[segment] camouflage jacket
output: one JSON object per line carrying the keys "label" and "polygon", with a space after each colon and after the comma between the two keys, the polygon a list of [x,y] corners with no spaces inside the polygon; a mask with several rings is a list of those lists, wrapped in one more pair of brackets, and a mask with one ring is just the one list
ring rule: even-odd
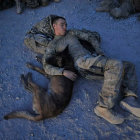
{"label": "camouflage jacket", "polygon": [[[53,40],[49,43],[47,48],[42,61],[43,63],[43,67],[46,73],[50,75],[62,75],[63,69],[64,68],[61,68],[55,67],[51,65],[46,61],[50,60],[48,59],[54,56],[58,53],[63,52],[67,47],[69,51],[69,52],[73,59],[75,63],[78,58],[83,57],[87,55],[90,55],[90,52],[83,47],[78,39],[78,38],[73,31],[70,31],[65,34],[67,35],[61,36],[55,36]],[[83,32],[81,32],[81,36],[82,34],[85,40],[91,41],[92,44],[95,50],[94,55],[103,54],[99,46],[99,44],[97,40],[93,38],[91,38],[88,34],[88,33],[83,34]],[[98,57],[95,57],[95,61],[96,59]],[[78,34],[80,32],[79,30]],[[85,34],[85,38],[84,36]]]}
{"label": "camouflage jacket", "polygon": [[[61,75],[63,69],[57,68],[52,66],[47,63],[46,59],[47,59],[51,56],[53,51],[49,54],[49,52],[48,51],[46,55],[45,52],[50,43],[53,42],[54,36],[54,31],[52,27],[52,21],[55,16],[56,18],[56,15],[51,15],[47,17],[46,17],[39,22],[31,28],[32,29],[28,31],[25,37],[24,42],[26,46],[34,51],[34,52],[42,54],[45,54],[43,58],[43,62],[44,68],[47,73],[51,75]],[[80,30],[76,29],[73,29],[68,31],[68,33],[72,36],[76,37],[80,42],[85,41],[91,44],[90,47],[85,48],[88,49],[90,51],[87,53],[93,53],[100,54],[102,55],[103,53],[100,47],[100,37],[99,33],[95,32],[92,32],[88,30],[84,29]],[[84,74],[84,77],[86,77],[85,75],[87,75],[89,74],[85,73],[82,72],[82,74]],[[77,52],[78,54],[79,49],[78,51],[75,50],[75,56]],[[84,47],[87,45],[81,45]],[[83,50],[86,51],[85,49]],[[95,77],[94,79],[96,79]]]}
{"label": "camouflage jacket", "polygon": [[[32,27],[31,30],[28,31],[25,36],[24,43],[26,46],[36,53],[43,54],[45,53],[45,50],[49,43],[49,42],[53,40],[54,36],[54,31],[52,25],[52,20],[57,16],[55,15],[51,15],[49,16],[44,18]],[[72,33],[70,34],[77,36],[77,38],[81,40],[85,40],[91,43],[92,44],[94,44],[94,48],[96,48],[96,50],[101,51],[99,48],[100,39],[100,35],[96,32],[92,32],[88,30],[82,29],[84,30],[80,30],[74,29],[69,31]]]}

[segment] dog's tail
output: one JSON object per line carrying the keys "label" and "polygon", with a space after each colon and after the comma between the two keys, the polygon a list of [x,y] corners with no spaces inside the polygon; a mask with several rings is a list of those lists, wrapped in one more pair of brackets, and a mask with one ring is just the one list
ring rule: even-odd
{"label": "dog's tail", "polygon": [[34,121],[39,121],[43,119],[42,115],[39,114],[35,115],[30,113],[26,111],[14,111],[16,112],[12,112],[4,116],[4,119],[9,120],[7,119],[19,118],[23,118]]}

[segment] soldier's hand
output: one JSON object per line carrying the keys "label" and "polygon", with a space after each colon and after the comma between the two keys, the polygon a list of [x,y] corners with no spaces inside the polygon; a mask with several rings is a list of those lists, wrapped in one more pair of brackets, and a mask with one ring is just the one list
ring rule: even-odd
{"label": "soldier's hand", "polygon": [[78,75],[73,72],[68,70],[64,70],[63,75],[69,79],[73,81],[75,81],[77,77],[77,76]]}

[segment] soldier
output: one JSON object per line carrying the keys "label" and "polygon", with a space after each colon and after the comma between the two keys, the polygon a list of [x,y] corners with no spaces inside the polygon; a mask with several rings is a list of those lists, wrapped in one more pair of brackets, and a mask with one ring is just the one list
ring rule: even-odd
{"label": "soldier", "polygon": [[101,0],[100,6],[96,8],[96,11],[101,12],[109,12],[113,17],[117,18],[121,18],[121,17],[125,18],[129,16],[131,14],[138,12],[140,12],[140,1],[138,0],[103,0],[102,2]]}
{"label": "soldier", "polygon": [[[54,31],[52,24],[53,20],[59,16],[56,15],[51,15],[44,18],[32,27],[31,30],[28,31],[25,36],[24,43],[27,47],[36,53],[40,54],[44,54],[45,52],[45,50],[51,40],[53,40],[55,34]],[[86,29],[80,30],[74,29],[69,31],[71,32],[75,35],[80,39],[86,40],[92,44],[92,43],[97,44],[93,46],[100,51],[102,50],[98,48],[97,46],[99,46],[100,40],[100,36],[97,32],[93,32],[85,30]],[[93,40],[90,40],[87,36],[88,33],[88,36],[92,37]],[[89,50],[93,52],[93,47],[92,50]]]}
{"label": "soldier", "polygon": [[[44,69],[47,74],[54,75],[61,75],[63,74],[70,79],[75,80],[77,75],[69,71],[65,71],[63,68],[59,68],[48,65],[47,60],[51,55],[55,55],[56,51],[62,51],[65,49],[66,45],[74,59],[76,67],[81,75],[88,79],[103,79],[104,75],[104,84],[102,90],[99,95],[99,105],[95,109],[96,114],[106,119],[111,123],[116,124],[122,123],[124,119],[118,115],[119,116],[113,116],[112,109],[116,103],[117,100],[121,93],[120,90],[125,94],[122,96],[127,97],[127,96],[130,98],[125,98],[125,100],[120,102],[122,103],[127,103],[129,99],[133,100],[133,98],[138,96],[135,94],[137,90],[137,83],[134,65],[129,62],[120,62],[116,60],[109,59],[105,57],[103,52],[100,47],[100,36],[97,32],[93,32],[85,30],[77,30],[75,29],[66,31],[66,27],[62,30],[63,25],[66,26],[66,23],[65,19],[54,15],[50,15],[39,22],[34,26],[32,28],[26,35],[24,41],[25,45],[33,51],[40,54],[44,54],[46,49],[47,51],[43,58]],[[84,50],[86,49],[82,48],[87,46],[81,42],[83,46],[78,42],[82,40],[89,42],[87,49],[90,51]],[[55,27],[59,26],[58,32],[65,34],[60,36],[56,35],[56,31]],[[129,110],[130,111],[137,116],[140,117],[140,113],[133,108],[133,112]],[[59,49],[55,50],[55,46],[57,49],[57,44],[61,46]],[[69,42],[68,47],[67,45],[67,38]],[[60,24],[60,20],[62,23],[62,25]],[[62,41],[64,37],[64,42]],[[134,103],[136,103],[134,98]],[[124,104],[122,106],[124,108]],[[60,44],[59,42],[60,39]]]}
{"label": "soldier", "polygon": [[[55,55],[56,53],[61,52],[68,48],[71,55],[74,61],[75,68],[79,71],[81,70],[83,71],[87,71],[96,75],[103,75],[104,77],[104,83],[101,91],[99,95],[99,104],[95,107],[94,112],[99,116],[103,118],[109,122],[113,124],[120,124],[124,121],[124,117],[118,114],[116,116],[113,112],[113,108],[115,105],[120,95],[122,88],[123,90],[124,96],[125,98],[120,102],[121,106],[122,107],[133,114],[138,117],[140,117],[140,106],[135,98],[137,97],[136,92],[136,86],[137,82],[136,78],[135,69],[134,65],[129,62],[123,62],[116,60],[108,58],[104,55],[100,47],[99,46],[99,42],[92,36],[85,32],[81,32],[81,36],[79,31],[67,31],[66,29],[67,25],[66,20],[62,17],[57,17],[52,21],[52,25],[54,30],[54,34],[55,34],[54,38],[48,45],[42,61],[43,63],[43,67],[46,73],[50,75],[63,75],[69,79],[73,80],[73,82],[76,78],[78,76],[74,73],[70,71],[66,70],[62,68],[52,66],[52,65],[48,64],[47,60],[51,57]],[[80,43],[78,39],[78,36],[82,37],[86,39],[90,42],[92,42],[93,47],[95,48],[95,52],[91,56],[90,52],[85,49]]]}

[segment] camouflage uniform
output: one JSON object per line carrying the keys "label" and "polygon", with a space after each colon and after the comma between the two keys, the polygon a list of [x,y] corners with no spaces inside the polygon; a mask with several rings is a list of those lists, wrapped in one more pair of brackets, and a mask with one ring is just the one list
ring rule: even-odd
{"label": "camouflage uniform", "polygon": [[38,7],[40,5],[39,0],[25,0],[27,7],[34,8]]}
{"label": "camouflage uniform", "polygon": [[34,26],[32,27],[30,31],[27,32],[24,40],[25,45],[33,51],[40,54],[44,54],[45,52],[45,50],[48,44],[52,39],[53,41],[54,33],[52,25],[52,22],[53,18],[57,17],[55,15],[51,15],[43,19]]}
{"label": "camouflage uniform", "polygon": [[103,12],[109,12],[113,17],[117,18],[124,17],[124,18],[129,16],[129,15],[140,11],[140,1],[138,0],[103,0],[102,2],[101,0],[100,6],[96,8],[96,11]]}
{"label": "camouflage uniform", "polygon": [[27,7],[34,8],[38,7],[40,5],[45,6],[49,4],[50,1],[51,3],[51,0],[24,0],[26,3]]}
{"label": "camouflage uniform", "polygon": [[[49,43],[47,49],[46,47],[46,52],[43,58],[43,66],[46,73],[50,75],[62,75],[64,69],[62,68],[55,67],[47,63],[47,60],[51,57],[55,55],[56,53],[64,51],[68,46],[69,52],[74,60],[75,68],[79,71],[81,70],[79,69],[85,70],[91,72],[96,75],[96,74],[103,75],[104,77],[104,83],[101,91],[99,95],[99,105],[103,107],[110,108],[112,108],[115,104],[117,100],[120,95],[122,86],[124,86],[124,91],[126,95],[124,96],[136,96],[135,94],[135,90],[134,90],[136,82],[136,76],[134,71],[134,67],[131,63],[118,61],[119,60],[110,59],[95,52],[95,53],[91,55],[80,43],[76,36],[71,35],[71,32],[69,32],[64,36],[55,36],[55,38]],[[125,75],[124,73],[124,69],[126,70]],[[122,79],[127,79],[127,81],[125,80]]]}
{"label": "camouflage uniform", "polygon": [[[58,52],[62,52],[64,50],[68,47],[70,53],[74,60],[74,63],[76,68],[82,76],[83,76],[89,79],[103,79],[104,76],[104,82],[103,87],[99,95],[99,105],[104,107],[111,108],[114,106],[117,100],[120,95],[122,88],[124,92],[124,96],[135,96],[136,90],[136,86],[135,86],[137,82],[135,72],[134,65],[129,62],[123,62],[105,57],[100,47],[100,37],[98,33],[96,32],[92,32],[85,30],[69,30],[65,36],[55,36],[54,38],[54,32],[51,24],[52,20],[51,16],[49,16],[34,26],[31,31],[27,34],[25,40],[25,44],[30,48],[35,51],[35,52],[44,54],[43,61],[42,59],[44,69],[47,74],[52,75],[62,75],[64,69],[62,68],[55,67],[51,65],[47,62],[47,60]],[[83,40],[88,41],[93,49],[91,52],[87,50],[81,45],[80,40]]]}
{"label": "camouflage uniform", "polygon": [[[50,0],[14,0],[16,1],[17,11],[18,14],[22,12],[24,7],[25,7],[25,5],[30,8],[35,8],[41,5],[42,6],[46,6],[52,1]],[[59,2],[59,0],[54,0],[55,2]]]}
{"label": "camouflage uniform", "polygon": [[[30,31],[27,32],[25,36],[24,43],[27,47],[36,53],[43,54],[45,53],[45,50],[48,45],[48,44],[52,39],[53,41],[54,35],[54,31],[52,25],[52,20],[56,17],[58,17],[55,15],[51,15],[49,16],[44,18],[34,26],[32,27]],[[98,45],[100,41],[100,36],[97,32],[93,32],[85,30],[70,30],[71,34],[72,34],[78,37],[79,39],[88,41],[89,42],[92,44],[94,43],[95,45],[95,40]],[[101,53],[101,49],[99,50],[97,46],[96,49],[96,50]],[[87,36],[88,34],[88,38]],[[92,37],[92,41],[91,39]],[[94,37],[94,41],[93,39]]]}

